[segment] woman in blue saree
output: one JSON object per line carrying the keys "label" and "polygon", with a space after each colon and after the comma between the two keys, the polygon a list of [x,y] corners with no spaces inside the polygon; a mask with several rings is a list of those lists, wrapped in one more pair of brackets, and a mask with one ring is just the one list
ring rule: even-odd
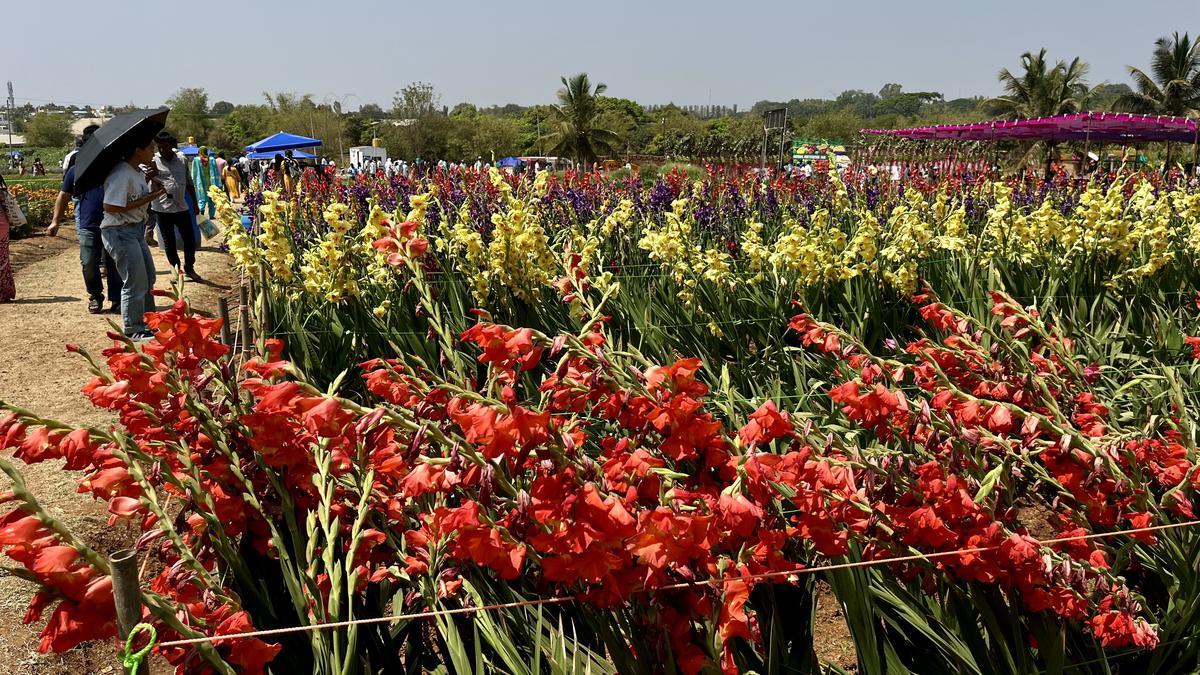
{"label": "woman in blue saree", "polygon": [[204,147],[199,147],[197,157],[192,160],[191,173],[199,208],[211,218],[215,217],[215,205],[209,197],[209,189],[213,186],[222,186],[222,184],[214,155]]}

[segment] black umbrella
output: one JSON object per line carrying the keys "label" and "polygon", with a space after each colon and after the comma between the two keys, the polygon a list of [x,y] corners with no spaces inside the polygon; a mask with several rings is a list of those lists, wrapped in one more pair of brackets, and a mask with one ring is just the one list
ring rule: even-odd
{"label": "black umbrella", "polygon": [[145,132],[152,136],[162,130],[165,126],[169,108],[138,110],[117,115],[102,126],[82,145],[76,157],[75,189],[77,194],[101,185],[114,166],[121,160],[133,137]]}

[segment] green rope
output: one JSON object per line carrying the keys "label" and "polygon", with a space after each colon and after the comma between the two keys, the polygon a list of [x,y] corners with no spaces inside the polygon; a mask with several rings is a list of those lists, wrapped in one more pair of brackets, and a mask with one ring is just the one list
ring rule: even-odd
{"label": "green rope", "polygon": [[[137,623],[129,633],[125,642],[125,649],[123,657],[123,665],[130,673],[136,673],[143,660],[150,652],[157,640],[157,634],[155,628],[147,623]],[[140,650],[136,652],[133,651],[133,640],[138,633],[145,631],[149,633],[149,639],[146,645]]]}

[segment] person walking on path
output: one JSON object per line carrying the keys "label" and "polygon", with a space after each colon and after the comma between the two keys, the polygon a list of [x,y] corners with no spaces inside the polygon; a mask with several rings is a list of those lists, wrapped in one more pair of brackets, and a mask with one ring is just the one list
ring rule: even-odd
{"label": "person walking on path", "polygon": [[185,161],[176,150],[176,138],[164,130],[156,136],[158,154],[155,159],[158,180],[166,191],[151,203],[151,210],[157,223],[164,253],[173,269],[180,270],[180,261],[177,246],[177,237],[182,240],[184,253],[182,273],[195,282],[201,280],[194,269],[197,243],[189,212],[192,208],[187,198],[189,193],[194,194],[194,187],[190,178]]}
{"label": "person walking on path", "polygon": [[15,284],[11,265],[9,248],[10,224],[7,214],[9,202],[12,198],[9,194],[3,176],[0,176],[0,303],[8,302],[15,299]]}
{"label": "person walking on path", "polygon": [[211,156],[206,147],[201,146],[198,150],[198,156],[192,160],[191,175],[198,207],[201,213],[207,213],[208,218],[213,218],[215,214],[215,204],[210,200],[208,192],[213,185],[220,186],[221,180],[215,159]]}
{"label": "person walking on path", "polygon": [[[119,313],[121,301],[121,280],[112,257],[105,250],[101,238],[100,227],[103,216],[103,187],[95,187],[76,196],[74,156],[66,170],[47,233],[51,236],[57,236],[68,199],[74,202],[75,226],[80,248],[80,260],[84,284],[89,297],[88,311],[93,314],[102,312],[105,295],[101,269],[103,263],[108,289],[107,297],[112,304],[111,313]],[[84,130],[84,142],[98,127],[92,126]]]}
{"label": "person walking on path", "polygon": [[[144,172],[138,168],[142,165],[153,165],[155,145],[153,134],[148,132],[132,139],[131,145],[123,154],[123,159],[109,173],[104,182],[103,208],[104,212],[101,224],[101,235],[105,248],[113,258],[122,281],[121,312],[124,334],[137,342],[151,339],[153,334],[146,325],[144,316],[147,311],[154,311],[153,290],[156,272],[153,259],[144,235],[149,205],[166,191],[156,178],[158,170],[151,168]],[[148,178],[153,186],[148,186]]]}
{"label": "person walking on path", "polygon": [[223,171],[223,178],[226,191],[231,201],[241,199],[241,175],[237,167],[233,162],[228,162]]}

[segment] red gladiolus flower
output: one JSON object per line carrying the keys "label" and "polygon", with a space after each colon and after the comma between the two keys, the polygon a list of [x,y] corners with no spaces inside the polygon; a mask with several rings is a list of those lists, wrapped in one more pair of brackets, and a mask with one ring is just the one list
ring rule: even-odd
{"label": "red gladiolus flower", "polygon": [[1089,622],[1093,634],[1101,643],[1102,647],[1113,648],[1133,645],[1145,649],[1153,649],[1158,643],[1157,631],[1144,620],[1124,611],[1111,610],[1094,616]]}
{"label": "red gladiolus flower", "polygon": [[[282,650],[282,644],[270,644],[258,638],[241,638],[217,643],[221,651],[225,653],[226,659],[232,664],[240,667],[239,671],[248,675],[263,675],[267,664]],[[239,611],[224,619],[217,627],[213,635],[234,635],[255,631],[249,616],[245,611]]]}
{"label": "red gladiolus flower", "polygon": [[749,422],[739,432],[739,436],[743,443],[750,447],[765,444],[777,439],[792,434],[793,428],[786,413],[780,413],[773,401],[767,401],[751,414]]}
{"label": "red gladiolus flower", "polygon": [[1183,340],[1187,346],[1191,348],[1191,357],[1195,360],[1200,360],[1200,337],[1194,336],[1188,336]]}

